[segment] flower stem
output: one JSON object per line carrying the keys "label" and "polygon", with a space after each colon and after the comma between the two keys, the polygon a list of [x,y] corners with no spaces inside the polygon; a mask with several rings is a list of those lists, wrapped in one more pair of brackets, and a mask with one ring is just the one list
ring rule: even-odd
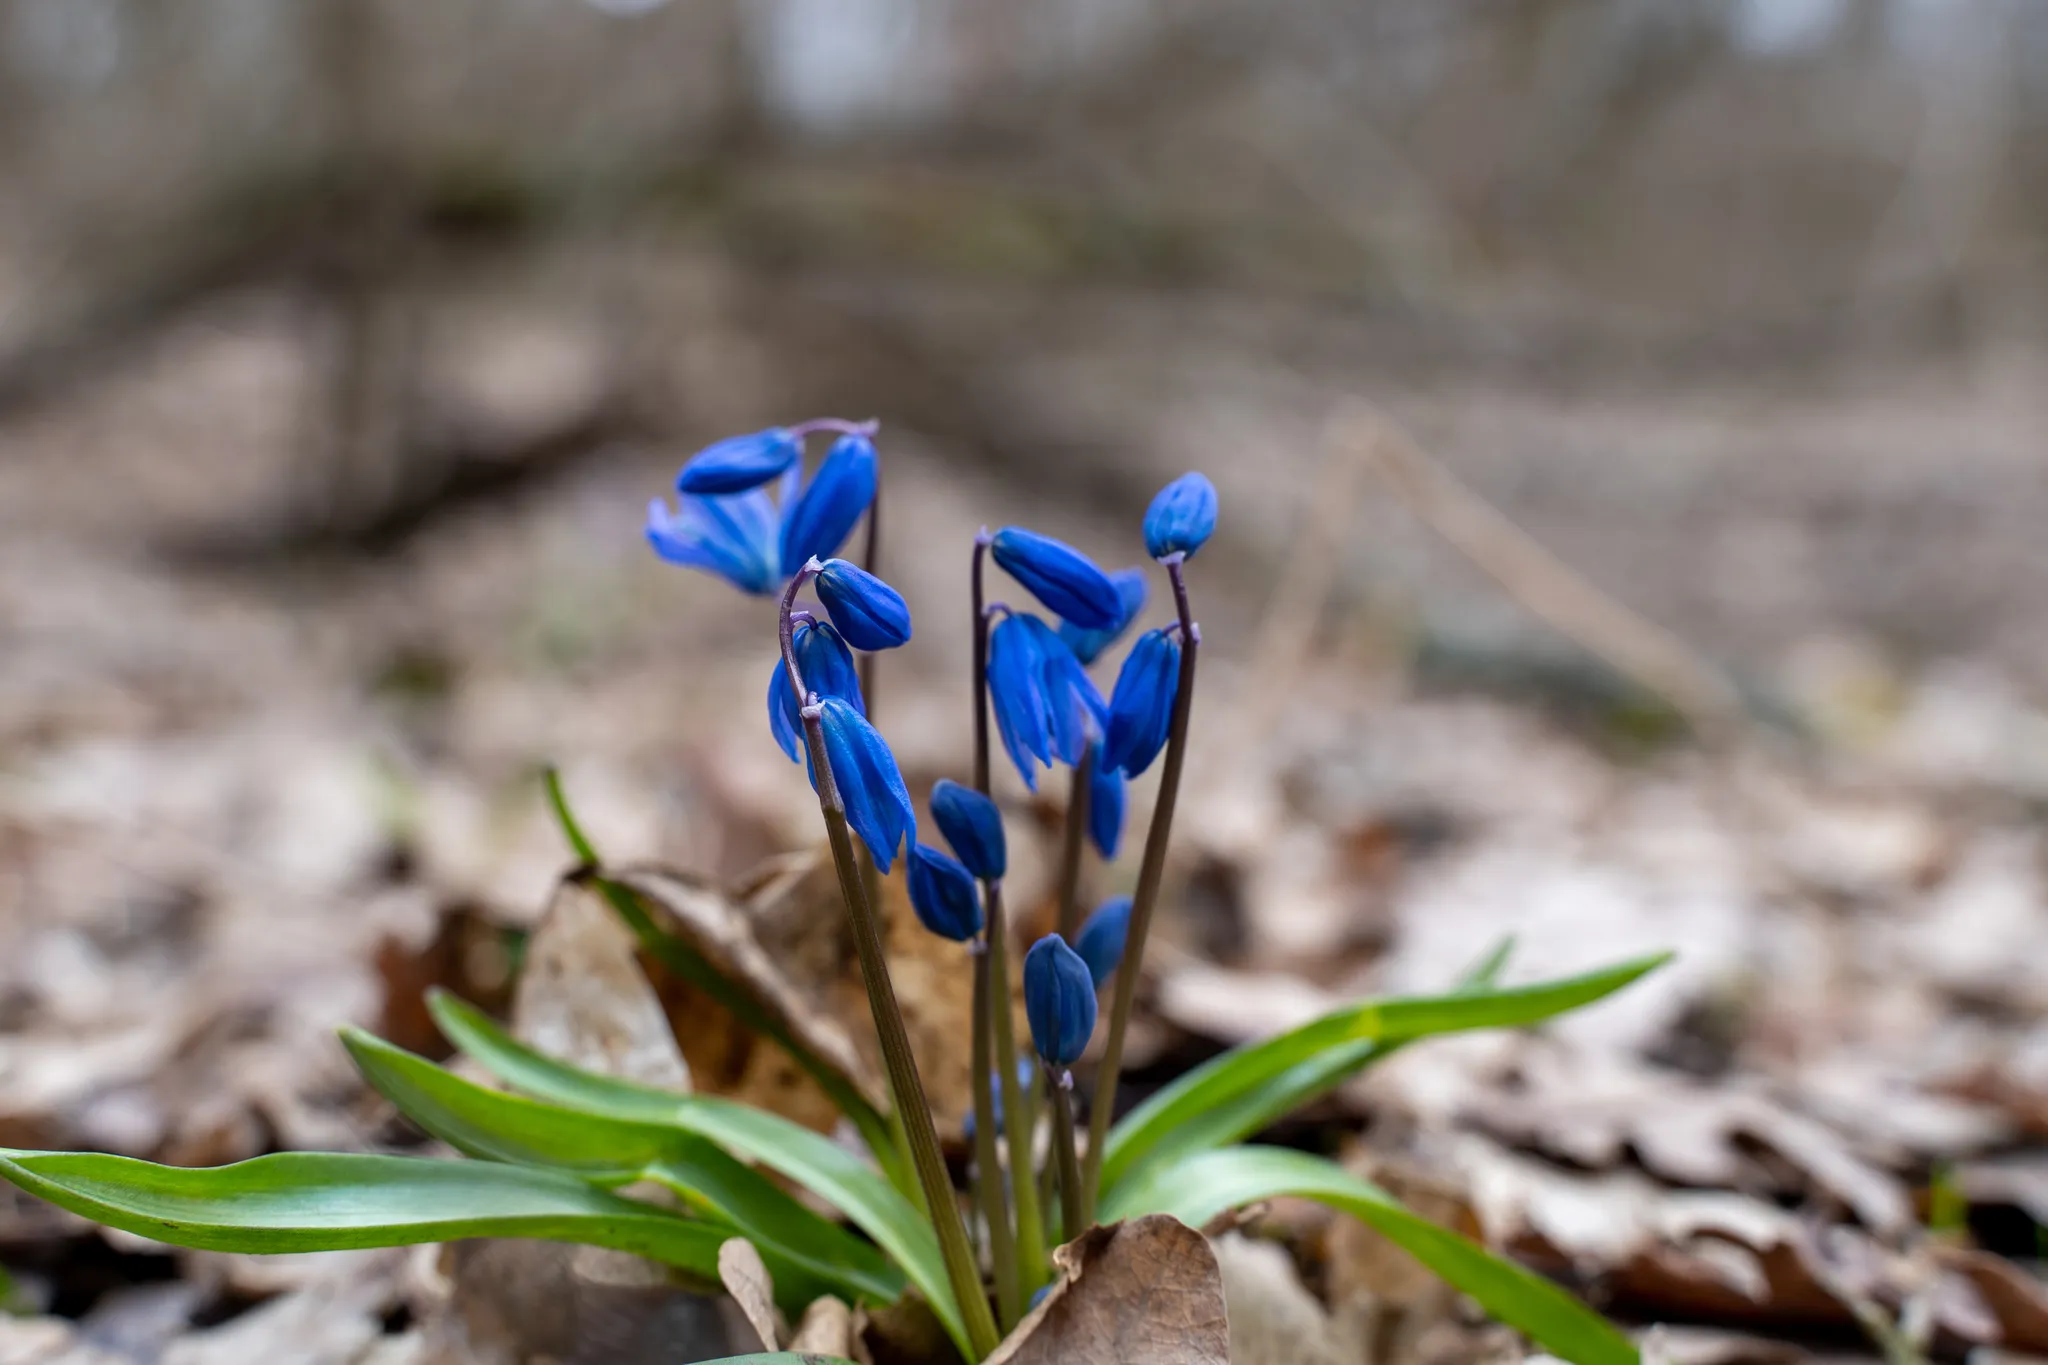
{"label": "flower stem", "polygon": [[1018,1276],[1016,1249],[1011,1231],[998,1152],[991,1067],[990,980],[989,955],[984,942],[973,948],[972,1059],[975,1130],[976,1190],[988,1239],[1002,1329],[1009,1330],[1021,1316],[1022,1293]]}
{"label": "flower stem", "polygon": [[1072,1096],[1073,1083],[1070,1070],[1061,1069],[1048,1077],[1052,1099],[1053,1125],[1052,1143],[1058,1160],[1064,1240],[1071,1241],[1080,1236],[1090,1221],[1085,1209],[1083,1179],[1077,1158],[1077,1138]]}
{"label": "flower stem", "polygon": [[834,778],[824,740],[821,708],[810,705],[796,658],[789,615],[797,590],[810,574],[806,570],[794,576],[783,598],[780,636],[788,678],[806,702],[802,710],[809,756],[816,776],[820,806],[841,887],[897,1113],[900,1117],[974,1360],[985,1358],[998,1345],[997,1331],[980,1274],[940,1152],[929,1106],[890,977],[878,925],[860,876],[843,800]]}
{"label": "flower stem", "polygon": [[1034,1291],[1049,1279],[1046,1242],[1041,1208],[1032,1171],[1033,1119],[1017,1079],[1017,1054],[1007,966],[1008,941],[1001,882],[986,883],[992,1028],[997,1078],[1003,1093],[1005,1134],[1008,1147],[1011,1196],[1015,1211],[1020,1281],[1026,1295]]}
{"label": "flower stem", "polygon": [[[856,666],[864,713],[872,724],[878,724],[875,685],[878,653],[867,650],[859,655]],[[871,500],[866,518],[866,533],[863,565],[868,573],[880,577],[879,541],[881,484],[878,477],[875,495]],[[870,906],[880,904],[879,874],[870,852],[863,847],[857,850],[863,888]]]}
{"label": "flower stem", "polygon": [[1062,938],[1072,945],[1079,930],[1081,922],[1079,886],[1084,844],[1089,819],[1091,788],[1097,746],[1090,744],[1084,752],[1081,761],[1072,770],[1059,875],[1058,930]]}
{"label": "flower stem", "polygon": [[1116,991],[1105,1048],[1096,1075],[1090,1118],[1090,1140],[1087,1153],[1084,1210],[1091,1218],[1099,1193],[1100,1169],[1115,1104],[1125,1038],[1151,919],[1161,888],[1166,854],[1185,758],[1200,635],[1192,616],[1184,576],[1184,557],[1177,554],[1163,559],[1174,593],[1182,639],[1182,651],[1161,776],[1134,897],[1124,955],[1116,976]]}

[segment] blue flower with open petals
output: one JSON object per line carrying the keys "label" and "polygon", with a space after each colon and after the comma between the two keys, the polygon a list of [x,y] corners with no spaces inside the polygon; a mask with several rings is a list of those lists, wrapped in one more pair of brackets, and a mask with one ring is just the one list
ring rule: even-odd
{"label": "blue flower with open petals", "polygon": [[1129,896],[1119,896],[1106,901],[1088,916],[1077,933],[1074,946],[1076,952],[1088,967],[1095,988],[1099,991],[1120,964],[1124,954],[1133,902]]}
{"label": "blue flower with open petals", "polygon": [[1098,1009],[1095,986],[1085,961],[1055,933],[1040,939],[1026,954],[1023,973],[1026,1012],[1036,1050],[1050,1067],[1067,1068],[1082,1057],[1096,1025]]}
{"label": "blue flower with open petals", "polygon": [[1154,760],[1167,737],[1177,689],[1181,655],[1180,643],[1160,629],[1141,635],[1122,666],[1111,697],[1102,760],[1132,778],[1142,773]]}
{"label": "blue flower with open petals", "polygon": [[978,878],[991,881],[1002,879],[1006,870],[1006,840],[1001,814],[993,800],[979,791],[948,779],[940,779],[932,790],[929,806],[942,834],[962,863]]}
{"label": "blue flower with open petals", "polygon": [[913,844],[908,855],[908,893],[920,922],[935,935],[962,943],[982,932],[983,912],[974,875],[962,862],[941,851],[922,844]]}
{"label": "blue flower with open petals", "polygon": [[1062,621],[1058,632],[1084,666],[1094,663],[1101,653],[1121,635],[1142,611],[1147,599],[1147,583],[1144,569],[1133,567],[1116,571],[1108,576],[1120,595],[1120,613],[1113,626],[1102,629],[1087,629],[1069,621]]}
{"label": "blue flower with open petals", "polygon": [[896,852],[906,837],[915,838],[916,824],[913,806],[897,764],[883,737],[851,703],[839,697],[824,697],[819,705],[825,752],[850,827],[868,847],[878,870],[886,874],[894,863]]}
{"label": "blue flower with open petals", "polygon": [[1057,761],[1077,766],[1091,741],[1103,734],[1108,711],[1100,693],[1066,643],[1038,617],[1015,612],[991,631],[987,676],[991,703],[1003,743],[1028,788],[1036,790],[1036,768]]}
{"label": "blue flower with open petals", "polygon": [[1084,554],[1061,541],[1015,526],[998,530],[990,541],[991,552],[997,564],[1021,583],[1053,613],[1086,629],[1109,629],[1117,623],[1123,604],[1115,583]]}
{"label": "blue flower with open petals", "polygon": [[[802,482],[799,463],[793,459],[758,481],[725,493],[705,494],[688,477],[698,464],[694,460],[677,482],[682,491],[675,509],[659,498],[650,503],[646,536],[656,552],[669,561],[716,574],[744,592],[762,595],[776,594],[809,559],[834,554],[873,502],[878,477],[872,440],[856,432],[837,441],[807,485]],[[728,442],[697,457],[703,460]]]}
{"label": "blue flower with open petals", "polygon": [[[818,695],[844,698],[865,714],[865,707],[853,655],[830,622],[799,622],[793,630],[792,641],[805,688]],[[784,662],[778,657],[772,669],[767,696],[772,735],[792,761],[804,761],[805,749],[799,703],[788,679]]]}
{"label": "blue flower with open petals", "polygon": [[1190,472],[1168,484],[1151,502],[1143,522],[1143,531],[1148,553],[1158,560],[1177,553],[1191,558],[1214,532],[1218,511],[1218,496],[1213,484],[1202,473]]}
{"label": "blue flower with open petals", "polygon": [[902,596],[879,578],[842,558],[825,561],[813,581],[818,597],[846,641],[856,649],[873,651],[899,647],[911,638],[911,618]]}
{"label": "blue flower with open petals", "polygon": [[723,439],[697,453],[684,466],[677,479],[678,491],[686,495],[719,496],[741,493],[758,488],[777,478],[801,460],[802,438],[790,429],[778,427]]}

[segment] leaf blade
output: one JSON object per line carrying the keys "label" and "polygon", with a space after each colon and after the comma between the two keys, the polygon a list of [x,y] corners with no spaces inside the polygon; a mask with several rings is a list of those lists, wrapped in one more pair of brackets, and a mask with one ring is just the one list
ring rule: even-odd
{"label": "leaf blade", "polygon": [[[1289,1109],[1330,1090],[1393,1045],[1441,1033],[1529,1025],[1597,1000],[1628,985],[1669,960],[1669,953],[1645,956],[1577,976],[1516,987],[1457,991],[1442,995],[1368,1001],[1335,1010],[1286,1033],[1230,1051],[1186,1073],[1139,1105],[1112,1129],[1105,1151],[1101,1184],[1107,1192],[1145,1161],[1190,1149],[1190,1141],[1176,1141],[1180,1133],[1227,1132],[1226,1142],[1255,1132],[1275,1097],[1246,1104],[1244,1098],[1284,1077],[1279,1093]],[[1203,1118],[1228,1109],[1227,1120]]]}
{"label": "leaf blade", "polygon": [[1555,1284],[1412,1212],[1374,1185],[1321,1158],[1280,1148],[1238,1147],[1204,1152],[1149,1166],[1105,1201],[1103,1218],[1126,1218],[1148,1213],[1168,1213],[1197,1228],[1225,1210],[1283,1194],[1311,1199],[1360,1218],[1502,1321],[1574,1365],[1641,1365],[1638,1350],[1615,1326]]}

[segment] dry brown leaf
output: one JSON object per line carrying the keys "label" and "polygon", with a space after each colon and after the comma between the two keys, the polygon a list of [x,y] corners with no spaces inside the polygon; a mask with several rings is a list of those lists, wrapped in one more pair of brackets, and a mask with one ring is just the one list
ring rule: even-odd
{"label": "dry brown leaf", "polygon": [[2008,1349],[2040,1355],[2048,1354],[2048,1289],[2040,1279],[2008,1261],[1973,1248],[1937,1244],[1932,1253],[1936,1264],[1958,1275],[1973,1288],[1996,1323],[1996,1343]]}
{"label": "dry brown leaf", "polygon": [[1161,1214],[1094,1229],[1053,1253],[1062,1274],[1045,1297],[989,1359],[988,1365],[1229,1365],[1231,1344],[1222,1276],[1214,1253],[1201,1233]]}
{"label": "dry brown leaf", "polygon": [[512,1021],[515,1034],[540,1051],[584,1069],[669,1089],[689,1090],[691,1075],[657,995],[638,965],[634,937],[600,896],[581,884],[561,883],[529,941],[524,966],[515,990]]}
{"label": "dry brown leaf", "polygon": [[854,1311],[843,1301],[830,1295],[812,1301],[790,1337],[786,1350],[795,1353],[812,1353],[829,1356],[850,1357],[854,1350]]}
{"label": "dry brown leaf", "polygon": [[1361,1322],[1341,1323],[1303,1284],[1293,1259],[1280,1245],[1234,1234],[1211,1239],[1225,1295],[1230,1343],[1230,1361],[1235,1365],[1347,1365],[1364,1357],[1363,1343],[1356,1338]]}
{"label": "dry brown leaf", "polygon": [[782,1335],[775,1306],[772,1277],[757,1249],[747,1239],[734,1237],[721,1244],[718,1255],[719,1274],[726,1291],[737,1304],[767,1352],[777,1352]]}
{"label": "dry brown leaf", "polygon": [[451,1319],[442,1324],[486,1365],[524,1365],[544,1358],[570,1365],[664,1365],[694,1349],[703,1359],[731,1352],[719,1299],[680,1290],[656,1266],[637,1258],[593,1248],[534,1242],[488,1240],[458,1243],[449,1248],[452,1280]]}

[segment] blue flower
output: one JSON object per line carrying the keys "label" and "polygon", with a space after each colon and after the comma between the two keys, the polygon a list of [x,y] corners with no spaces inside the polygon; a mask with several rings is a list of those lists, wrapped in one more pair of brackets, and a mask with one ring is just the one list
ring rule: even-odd
{"label": "blue flower", "polygon": [[1133,778],[1142,773],[1153,761],[1166,739],[1178,684],[1181,648],[1177,641],[1159,629],[1141,635],[1122,665],[1110,702],[1102,762]]}
{"label": "blue flower", "polygon": [[[646,539],[661,557],[674,563],[711,572],[750,594],[773,594],[788,580],[779,563],[777,503],[766,489],[759,489],[727,497],[683,496],[674,511],[659,497],[649,503]],[[785,499],[796,483],[793,470],[782,479]]]}
{"label": "blue flower", "polygon": [[1087,557],[1067,544],[1019,527],[1005,527],[993,535],[990,548],[996,562],[1055,614],[1086,629],[1107,629],[1116,624],[1122,601],[1115,583]]}
{"label": "blue flower", "polygon": [[780,537],[780,563],[784,577],[792,575],[813,557],[826,558],[836,553],[873,501],[877,486],[877,458],[871,438],[863,433],[845,434],[835,443],[795,503],[785,510]]}
{"label": "blue flower", "polygon": [[[837,631],[827,622],[798,622],[791,636],[805,687],[817,695],[841,697],[866,713],[852,654]],[[789,683],[784,662],[778,657],[770,676],[768,698],[771,732],[791,761],[803,761],[806,755],[799,704]]]}
{"label": "blue flower", "polygon": [[1001,814],[993,800],[978,791],[946,778],[936,782],[928,804],[943,836],[964,865],[978,878],[993,881],[1003,877],[1006,870],[1006,839]]}
{"label": "blue flower", "polygon": [[1055,759],[1071,766],[1079,763],[1089,743],[1104,732],[1108,710],[1097,688],[1065,642],[1036,616],[1012,613],[991,632],[987,675],[991,702],[1003,743],[1027,786],[1035,791],[1037,765],[1050,766]]}
{"label": "blue flower", "polygon": [[685,495],[716,496],[742,493],[763,486],[794,466],[802,456],[802,438],[788,429],[778,427],[721,440],[695,454],[685,465],[677,478],[677,490]]}
{"label": "blue flower", "polygon": [[1113,626],[1102,629],[1087,629],[1068,621],[1062,621],[1058,632],[1084,666],[1092,664],[1106,647],[1112,644],[1142,611],[1147,599],[1147,583],[1144,569],[1133,567],[1116,571],[1108,576],[1119,592],[1120,614]]}
{"label": "blue flower", "polygon": [[1090,914],[1076,935],[1075,950],[1089,970],[1095,988],[1099,990],[1120,964],[1124,954],[1133,902],[1129,896],[1119,896],[1106,901]]}
{"label": "blue flower", "polygon": [[938,936],[960,943],[982,932],[983,912],[973,872],[952,856],[922,844],[913,844],[908,855],[908,892],[914,910],[925,927]]}
{"label": "blue flower", "polygon": [[816,593],[846,641],[857,650],[872,651],[898,647],[911,638],[911,619],[903,598],[884,581],[844,559],[826,560],[815,578]]}
{"label": "blue flower", "polygon": [[840,697],[823,697],[820,718],[827,761],[850,827],[867,846],[879,871],[887,874],[906,835],[914,840],[916,827],[914,809],[897,764],[884,739],[850,702]]}
{"label": "blue flower", "polygon": [[1098,1009],[1095,987],[1086,962],[1055,933],[1039,940],[1026,955],[1023,972],[1026,1012],[1036,1050],[1050,1067],[1065,1069],[1081,1058],[1094,1031]]}
{"label": "blue flower", "polygon": [[1190,472],[1170,483],[1153,499],[1144,518],[1143,531],[1148,553],[1158,560],[1176,553],[1192,557],[1214,532],[1218,510],[1217,492],[1210,480],[1200,473]]}
{"label": "blue flower", "polygon": [[1095,747],[1095,761],[1091,773],[1088,816],[1090,837],[1104,859],[1116,858],[1124,826],[1126,809],[1126,784],[1123,774],[1105,761],[1100,742]]}

